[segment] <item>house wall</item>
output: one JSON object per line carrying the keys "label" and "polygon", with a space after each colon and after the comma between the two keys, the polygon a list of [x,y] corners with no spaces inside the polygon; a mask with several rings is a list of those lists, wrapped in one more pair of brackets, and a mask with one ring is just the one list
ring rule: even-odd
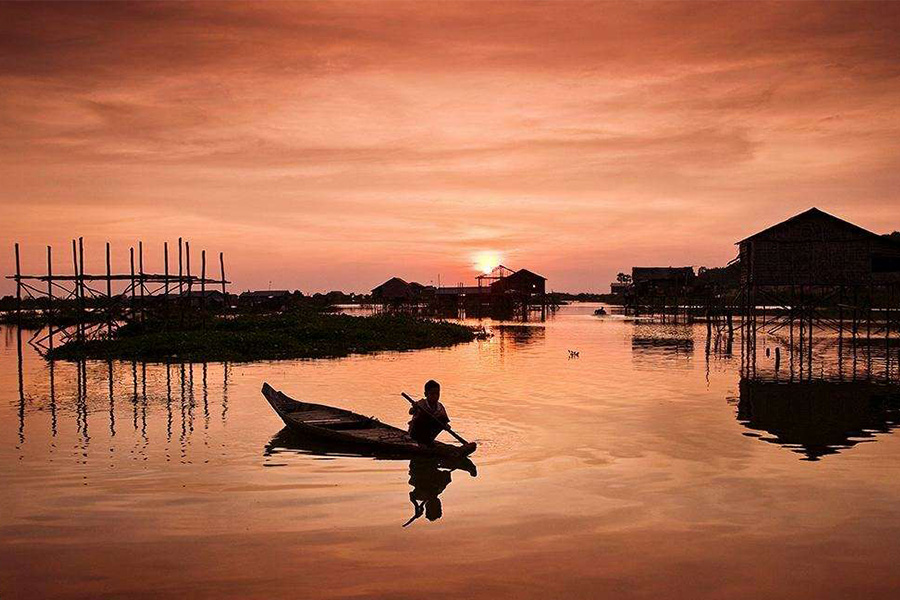
{"label": "house wall", "polygon": [[873,275],[873,256],[883,257],[877,262],[881,266],[892,263],[891,257],[900,257],[900,245],[831,218],[811,218],[810,220],[793,223],[789,221],[761,234],[740,243],[740,257],[742,269],[742,282],[760,285],[842,285],[865,284],[875,280],[888,281],[900,281],[900,271]]}
{"label": "house wall", "polygon": [[873,256],[886,257],[900,257],[900,249],[879,243],[875,238],[870,239],[814,241],[753,240],[742,243],[740,250],[743,282],[751,281],[758,285],[847,285],[880,282],[900,281],[900,272],[872,273]]}

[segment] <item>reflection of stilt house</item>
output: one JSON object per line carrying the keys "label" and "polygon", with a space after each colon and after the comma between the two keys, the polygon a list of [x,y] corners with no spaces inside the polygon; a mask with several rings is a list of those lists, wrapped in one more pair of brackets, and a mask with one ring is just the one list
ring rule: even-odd
{"label": "reflection of stilt house", "polygon": [[869,381],[843,382],[818,381],[789,383],[756,381],[742,379],[740,383],[740,395],[737,418],[748,429],[762,433],[757,435],[764,441],[777,444],[804,455],[806,460],[814,461],[824,456],[837,453],[872,438],[879,433],[888,433],[900,425],[900,390],[895,386],[886,386]]}
{"label": "reflection of stilt house", "polygon": [[[876,234],[812,207],[807,211],[739,241],[743,298],[745,355],[748,369],[755,369],[756,332],[761,328],[770,333],[786,334],[789,348],[797,347],[808,368],[812,358],[813,328],[825,328],[836,332],[843,351],[843,336],[850,335],[855,348],[859,338],[864,336],[869,344],[873,338],[882,338],[886,348],[890,349],[890,339],[897,334],[898,286],[900,282],[900,243],[891,237]],[[885,352],[885,373],[890,374],[892,352]]]}

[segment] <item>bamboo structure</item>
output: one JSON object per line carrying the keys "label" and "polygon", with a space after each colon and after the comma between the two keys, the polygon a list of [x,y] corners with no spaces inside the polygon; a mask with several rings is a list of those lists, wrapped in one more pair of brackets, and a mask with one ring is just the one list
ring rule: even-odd
{"label": "bamboo structure", "polygon": [[72,275],[57,274],[54,270],[52,246],[47,246],[46,273],[32,274],[23,272],[19,243],[14,244],[16,274],[6,277],[16,283],[16,312],[19,319],[23,317],[26,303],[31,306],[32,316],[38,316],[43,326],[34,332],[29,343],[42,353],[52,349],[56,342],[63,344],[73,340],[82,341],[112,337],[120,326],[129,322],[143,319],[146,312],[160,305],[166,307],[173,302],[181,307],[180,318],[184,318],[186,308],[192,304],[191,291],[196,284],[201,290],[200,306],[205,308],[207,286],[221,286],[223,296],[227,295],[227,285],[232,283],[225,279],[224,254],[219,252],[221,278],[215,279],[206,276],[205,250],[201,252],[201,276],[191,275],[189,244],[184,243],[187,266],[186,273],[182,265],[182,237],[178,241],[178,276],[171,274],[169,269],[168,242],[163,244],[163,273],[149,272],[145,269],[143,241],[137,243],[137,257],[133,246],[129,252],[129,273],[113,272],[110,242],[105,243],[105,274],[90,273],[85,271],[85,247],[83,238],[72,239]]}

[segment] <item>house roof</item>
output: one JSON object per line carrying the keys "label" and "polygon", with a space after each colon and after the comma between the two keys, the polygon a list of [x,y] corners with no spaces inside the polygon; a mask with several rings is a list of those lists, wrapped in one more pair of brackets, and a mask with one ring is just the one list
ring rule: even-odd
{"label": "house roof", "polygon": [[372,289],[373,292],[379,290],[388,286],[396,286],[394,285],[407,286],[411,284],[402,279],[398,277],[393,277],[388,280]]}
{"label": "house roof", "polygon": [[686,267],[673,267],[632,267],[632,275],[633,279],[649,280],[656,279],[675,279],[689,275],[694,276],[693,267],[688,266]]}
{"label": "house roof", "polygon": [[757,233],[743,239],[735,244],[739,244],[762,237],[766,237],[781,229],[794,225],[805,223],[814,222],[827,223],[860,236],[882,238],[882,236],[842,219],[838,218],[815,207],[813,207],[786,220],[771,226]]}
{"label": "house roof", "polygon": [[526,269],[521,269],[508,276],[508,278],[523,277],[537,278],[546,281],[546,278],[531,271]]}

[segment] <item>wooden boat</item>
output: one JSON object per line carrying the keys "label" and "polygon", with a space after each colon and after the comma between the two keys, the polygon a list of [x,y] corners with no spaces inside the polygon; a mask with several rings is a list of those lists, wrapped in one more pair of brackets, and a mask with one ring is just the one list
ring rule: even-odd
{"label": "wooden boat", "polygon": [[435,441],[432,445],[419,444],[411,438],[407,432],[381,422],[374,418],[360,415],[346,410],[323,405],[297,401],[264,383],[262,389],[262,393],[275,411],[290,429],[296,432],[316,439],[344,444],[350,444],[386,454],[409,456],[421,455],[432,456],[464,457],[474,452],[476,448],[476,443],[460,446]]}

